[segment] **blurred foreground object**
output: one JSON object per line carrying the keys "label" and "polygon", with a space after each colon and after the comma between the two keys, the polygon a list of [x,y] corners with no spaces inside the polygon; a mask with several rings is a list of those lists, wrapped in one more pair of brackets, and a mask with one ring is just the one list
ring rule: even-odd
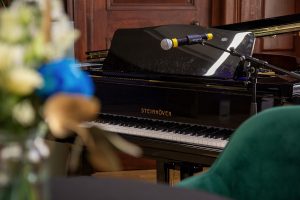
{"label": "blurred foreground object", "polygon": [[108,132],[95,127],[88,127],[81,126],[81,123],[95,119],[100,110],[100,104],[98,100],[94,98],[88,99],[82,96],[72,96],[64,94],[60,94],[51,98],[46,102],[44,110],[44,115],[47,120],[51,133],[58,138],[65,138],[71,135],[70,134],[75,132],[79,137],[76,138],[71,157],[70,168],[71,171],[75,171],[78,165],[79,158],[84,144],[88,149],[91,162],[95,168],[99,170],[110,171],[118,170],[121,168],[120,163],[115,152],[117,149],[134,156],[141,156],[141,149],[123,139],[115,133]]}

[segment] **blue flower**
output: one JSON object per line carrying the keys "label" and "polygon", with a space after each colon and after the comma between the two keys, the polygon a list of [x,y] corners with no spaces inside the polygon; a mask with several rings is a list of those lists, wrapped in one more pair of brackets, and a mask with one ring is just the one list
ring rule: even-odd
{"label": "blue flower", "polygon": [[77,63],[75,59],[69,58],[64,58],[60,60],[56,60],[46,64],[42,65],[38,70],[44,80],[44,86],[37,91],[38,95],[46,98],[56,93],[60,93],[60,92],[72,94],[77,94],[89,97],[93,96],[94,92],[94,87],[92,79],[84,72],[80,68],[76,66]]}

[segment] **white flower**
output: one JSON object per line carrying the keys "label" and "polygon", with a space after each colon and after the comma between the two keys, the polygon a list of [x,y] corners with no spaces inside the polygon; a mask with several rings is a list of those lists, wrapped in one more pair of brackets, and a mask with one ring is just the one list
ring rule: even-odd
{"label": "white flower", "polygon": [[31,149],[27,154],[27,158],[30,162],[34,163],[38,163],[41,159],[41,158],[37,150],[35,149]]}
{"label": "white flower", "polygon": [[58,21],[54,21],[52,24],[52,30],[51,34],[52,40],[52,49],[53,55],[52,59],[56,59],[61,58],[65,55],[67,50],[72,46],[79,35],[79,32],[73,28],[72,24],[69,22],[66,16],[64,16]]}
{"label": "white flower", "polygon": [[51,12],[52,10],[51,16],[54,21],[58,20],[65,16],[65,14],[63,6],[61,2],[62,1],[52,1],[52,8]]}
{"label": "white flower", "polygon": [[28,126],[32,124],[34,122],[35,118],[35,112],[29,100],[25,100],[17,104],[13,107],[12,115],[15,120],[24,126]]}
{"label": "white flower", "polygon": [[13,46],[1,43],[0,44],[0,71],[3,70],[4,70],[13,66],[18,66],[23,65],[23,61],[24,49],[22,46],[18,45]]}
{"label": "white flower", "polygon": [[3,186],[7,185],[9,183],[9,179],[8,174],[6,174],[2,172],[0,172],[0,187]]}
{"label": "white flower", "polygon": [[34,144],[36,148],[39,152],[40,154],[43,158],[47,158],[49,156],[50,152],[48,147],[43,139],[39,137],[37,137],[36,139],[35,137]]}
{"label": "white flower", "polygon": [[31,20],[31,10],[25,7],[21,7],[20,9],[7,9],[1,10],[0,17],[0,22],[1,26],[0,33],[0,39],[9,43],[14,43],[23,42],[27,40],[30,36],[30,33],[28,28],[26,28]]}
{"label": "white flower", "polygon": [[24,67],[15,67],[7,72],[5,82],[5,88],[9,91],[16,94],[21,95],[27,95],[33,92],[36,88],[40,88],[43,84],[43,80],[39,73],[36,71],[32,69]]}
{"label": "white flower", "polygon": [[1,151],[1,159],[6,160],[8,159],[17,160],[21,157],[22,153],[22,149],[21,146],[17,143],[12,143],[4,147]]}
{"label": "white flower", "polygon": [[41,60],[49,59],[49,53],[51,49],[50,48],[50,44],[45,42],[44,38],[41,32],[38,32],[33,40],[32,39],[30,46],[29,44],[26,50],[27,50],[25,54],[25,59],[27,60],[27,64],[31,65],[33,67],[38,67],[40,63],[40,59]]}

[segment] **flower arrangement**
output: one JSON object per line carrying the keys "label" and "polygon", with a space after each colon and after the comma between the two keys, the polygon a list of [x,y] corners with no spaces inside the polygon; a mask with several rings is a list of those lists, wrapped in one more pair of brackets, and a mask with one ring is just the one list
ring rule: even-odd
{"label": "flower arrangement", "polygon": [[[80,69],[75,59],[66,57],[67,51],[73,44],[75,39],[79,36],[79,32],[73,29],[60,1],[56,0],[14,0],[10,6],[0,11],[0,136],[0,194],[2,186],[11,181],[3,169],[12,168],[3,165],[4,161],[9,160],[22,159],[22,163],[38,163],[49,155],[49,150],[40,137],[44,137],[49,130],[56,137],[63,138],[74,132],[79,136],[75,143],[85,144],[90,152],[92,162],[98,167],[106,169],[118,169],[118,163],[112,152],[111,145],[133,155],[140,155],[140,149],[123,140],[116,135],[92,127],[88,130],[81,126],[82,122],[94,119],[100,111],[100,102],[93,97],[94,87],[91,78]],[[32,142],[24,144],[30,149],[21,159],[21,147],[14,143],[3,148],[2,141],[6,138],[33,138]],[[82,145],[74,145],[78,148],[73,151],[74,164]]]}
{"label": "flower arrangement", "polygon": [[[65,53],[78,35],[78,32],[73,30],[69,24],[66,16],[63,11],[59,1],[52,1],[52,13],[48,14],[42,11],[46,9],[45,1],[15,1],[9,8],[1,11],[0,16],[0,97],[0,110],[1,114],[0,119],[1,129],[13,131],[17,134],[24,133],[24,129],[29,129],[36,126],[40,120],[38,115],[37,98],[41,96],[49,96],[60,90],[53,91],[46,91],[48,85],[47,81],[52,74],[45,74],[44,72],[47,67],[45,64],[50,62],[64,59]],[[57,63],[56,74],[63,74],[66,70],[64,67],[61,72],[59,67],[65,63]],[[69,71],[74,70],[68,62]],[[54,20],[53,24],[48,23]],[[88,89],[90,85],[85,88]],[[62,88],[59,89],[64,92]]]}

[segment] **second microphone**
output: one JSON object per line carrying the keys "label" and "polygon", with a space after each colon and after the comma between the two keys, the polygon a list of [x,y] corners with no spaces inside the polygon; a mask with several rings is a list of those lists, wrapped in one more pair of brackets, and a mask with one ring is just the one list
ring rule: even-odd
{"label": "second microphone", "polygon": [[168,50],[172,48],[174,48],[185,45],[190,45],[202,43],[203,40],[210,40],[213,38],[213,34],[211,33],[206,33],[208,34],[194,35],[187,35],[187,36],[183,38],[163,39],[161,42],[161,48],[164,50]]}

